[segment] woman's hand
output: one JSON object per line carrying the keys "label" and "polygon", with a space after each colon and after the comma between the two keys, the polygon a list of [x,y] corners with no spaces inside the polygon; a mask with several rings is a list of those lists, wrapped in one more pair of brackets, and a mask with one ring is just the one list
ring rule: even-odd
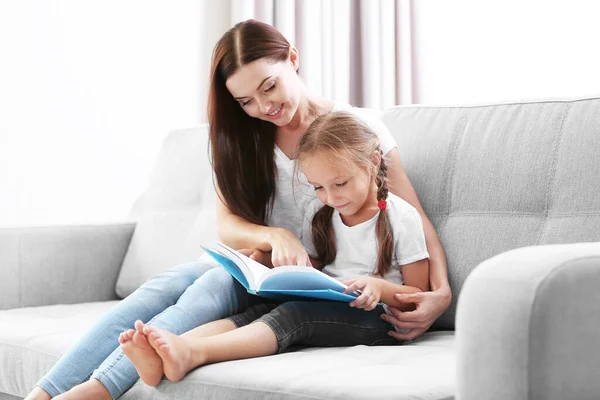
{"label": "woman's hand", "polygon": [[269,268],[273,268],[270,258],[270,253],[262,251],[258,249],[240,249],[239,252],[250,258],[255,261]]}
{"label": "woman's hand", "polygon": [[381,298],[381,280],[370,276],[362,276],[355,279],[343,281],[341,281],[349,287],[344,290],[344,293],[350,293],[356,291],[360,291],[361,293],[358,298],[350,303],[349,306],[370,311],[376,308]]}
{"label": "woman's hand", "polygon": [[449,306],[452,296],[441,291],[431,291],[429,292],[420,292],[412,294],[395,294],[395,298],[400,302],[414,305],[414,311],[402,311],[395,307],[388,307],[393,315],[386,314],[382,314],[381,318],[398,328],[409,331],[402,333],[394,331],[389,331],[390,335],[402,342],[413,340],[420,336],[429,329],[433,323]]}
{"label": "woman's hand", "polygon": [[271,248],[271,261],[273,266],[276,267],[286,265],[312,266],[310,259],[304,247],[298,238],[288,230],[281,228],[272,228],[267,241]]}

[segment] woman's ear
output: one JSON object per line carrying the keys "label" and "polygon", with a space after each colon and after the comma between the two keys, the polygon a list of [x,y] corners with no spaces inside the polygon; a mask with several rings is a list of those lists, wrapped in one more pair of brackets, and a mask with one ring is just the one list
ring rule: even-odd
{"label": "woman's ear", "polygon": [[289,54],[289,61],[296,72],[299,68],[299,56],[298,51],[295,47],[290,47]]}

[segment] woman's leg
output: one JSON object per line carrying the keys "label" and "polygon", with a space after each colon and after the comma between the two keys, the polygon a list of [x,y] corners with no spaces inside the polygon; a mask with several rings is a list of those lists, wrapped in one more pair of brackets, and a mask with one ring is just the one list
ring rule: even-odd
{"label": "woman's leg", "polygon": [[118,346],[117,338],[120,332],[131,327],[136,319],[148,320],[168,307],[175,304],[184,291],[197,279],[216,265],[207,258],[202,258],[196,261],[179,265],[162,274],[153,277],[133,293],[115,306],[95,323],[81,339],[65,353],[53,367],[36,385],[53,397],[65,392],[88,379],[101,362],[107,358]]}
{"label": "woman's leg", "polygon": [[[180,334],[208,322],[220,319],[236,313],[261,300],[255,296],[248,294],[246,290],[234,280],[227,271],[220,267],[211,269],[206,272],[184,291],[176,303],[153,317],[146,320],[148,325],[155,326]],[[114,399],[124,393],[138,380],[139,376],[133,364],[124,354],[120,347],[117,347],[92,374],[91,378],[100,381]],[[118,338],[120,333],[133,326],[134,322],[132,320],[131,325],[115,334],[114,341],[118,344]]]}

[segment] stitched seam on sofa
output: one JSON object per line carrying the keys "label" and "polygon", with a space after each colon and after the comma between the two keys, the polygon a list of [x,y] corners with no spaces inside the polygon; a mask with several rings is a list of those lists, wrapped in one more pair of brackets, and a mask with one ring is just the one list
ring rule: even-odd
{"label": "stitched seam on sofa", "polygon": [[[561,103],[570,104],[580,102],[593,101],[600,100],[600,97],[584,97],[586,98],[565,99],[533,100],[517,102],[501,102],[481,104],[465,105],[424,105],[420,104],[402,105],[395,106],[390,109],[397,113],[405,110],[438,109],[442,108],[447,109],[467,109],[482,108],[504,106],[526,105],[535,104],[550,104]],[[385,110],[384,113],[390,112],[389,110]]]}
{"label": "stitched seam on sofa", "polygon": [[445,210],[446,214],[451,215],[453,195],[453,185],[455,178],[455,172],[458,156],[458,150],[463,144],[466,128],[467,115],[463,115],[458,119],[452,139],[453,142],[452,151],[448,158],[449,158],[450,165],[446,170],[446,186],[445,191],[446,200],[444,203],[448,205]]}
{"label": "stitched seam on sofa", "polygon": [[541,239],[547,225],[549,210],[549,206],[551,194],[551,188],[556,180],[559,151],[561,146],[564,135],[564,124],[570,109],[571,104],[567,104],[564,109],[562,118],[555,142],[553,152],[548,182],[546,188],[546,197],[544,210],[545,218],[539,230],[537,239],[535,243],[540,244]]}
{"label": "stitched seam on sofa", "polygon": [[534,296],[534,300],[531,305],[528,331],[528,338],[527,367],[526,369],[527,373],[527,388],[528,398],[532,398],[531,387],[531,378],[530,374],[531,368],[530,362],[531,358],[531,348],[530,344],[533,343],[534,338],[532,336],[533,315],[539,299],[538,294],[540,287],[547,282],[549,278],[560,272],[568,265],[574,262],[578,262],[588,260],[600,260],[600,256],[596,255],[589,255],[567,260],[556,266],[545,276],[538,282],[533,291]]}
{"label": "stitched seam on sofa", "polygon": [[298,394],[294,392],[283,390],[257,389],[252,387],[246,386],[237,386],[229,384],[221,383],[218,384],[202,380],[193,379],[188,376],[183,380],[176,382],[161,382],[162,386],[166,383],[170,386],[173,385],[181,386],[185,384],[195,387],[197,387],[197,384],[201,384],[207,386],[218,388],[242,389],[245,391],[257,393],[281,394],[297,396],[295,397],[299,399],[321,400],[326,398],[320,397],[316,397],[308,395],[302,394]]}

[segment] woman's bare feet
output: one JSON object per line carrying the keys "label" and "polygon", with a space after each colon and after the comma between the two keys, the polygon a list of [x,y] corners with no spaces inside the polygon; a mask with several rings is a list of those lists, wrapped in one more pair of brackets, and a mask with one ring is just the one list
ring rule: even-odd
{"label": "woman's bare feet", "polygon": [[143,382],[150,386],[156,386],[161,382],[163,375],[163,362],[152,346],[148,343],[148,339],[142,330],[145,326],[141,320],[135,322],[136,331],[132,329],[121,333],[118,340],[121,348],[135,367],[139,375]]}
{"label": "woman's bare feet", "polygon": [[92,378],[90,380],[74,387],[70,390],[54,398],[54,400],[112,400],[112,397],[108,391],[101,382],[96,379]]}
{"label": "woman's bare feet", "polygon": [[26,400],[51,400],[52,397],[44,390],[40,387],[36,386],[28,395],[25,399]]}
{"label": "woman's bare feet", "polygon": [[150,344],[162,360],[164,373],[167,378],[172,381],[179,381],[192,369],[205,363],[206,359],[196,349],[195,354],[195,359],[192,359],[192,349],[185,338],[153,326],[146,326],[143,331],[146,335]]}

